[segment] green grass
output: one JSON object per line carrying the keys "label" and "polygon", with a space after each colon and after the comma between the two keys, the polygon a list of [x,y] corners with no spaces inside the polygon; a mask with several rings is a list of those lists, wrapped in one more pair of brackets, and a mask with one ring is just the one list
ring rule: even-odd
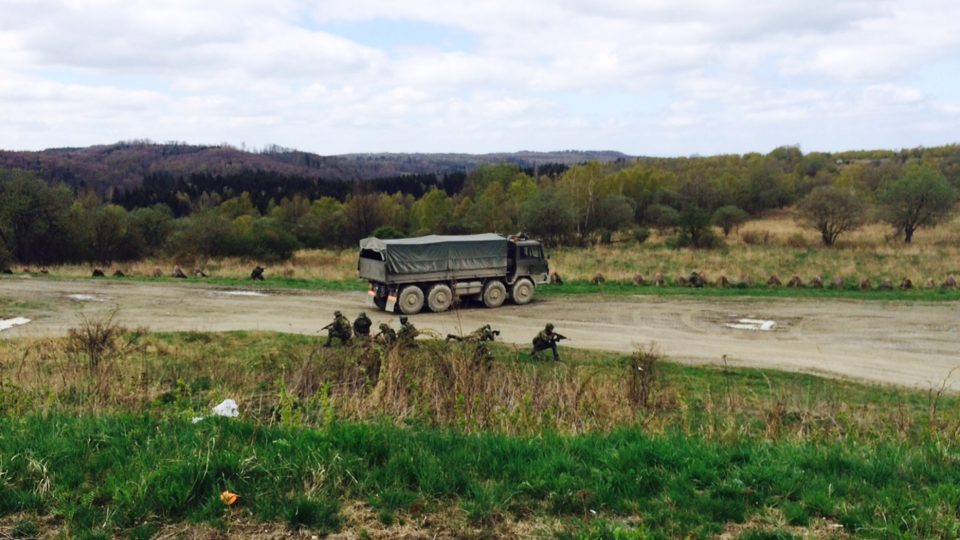
{"label": "green grass", "polygon": [[[574,437],[546,434],[539,437],[516,437],[375,424],[335,423],[324,431],[263,426],[247,420],[208,419],[199,423],[144,415],[81,417],[53,413],[19,418],[0,417],[0,464],[5,476],[0,488],[0,515],[27,514],[58,517],[72,536],[91,534],[121,535],[175,521],[200,521],[224,527],[232,514],[323,532],[337,531],[346,525],[341,508],[357,500],[379,511],[381,521],[412,513],[437,513],[453,507],[462,524],[481,529],[508,518],[541,517],[557,519],[563,531],[613,532],[606,522],[623,522],[653,538],[710,537],[775,510],[799,525],[813,517],[842,525],[847,534],[880,538],[954,537],[960,533],[960,471],[957,445],[934,439],[913,444],[894,441],[854,444],[841,440],[816,443],[772,442],[750,438],[731,442],[705,441],[674,432],[652,437],[636,427]],[[228,509],[218,498],[226,488],[240,495],[239,504]],[[751,531],[746,538],[771,538],[780,533]]]}
{"label": "green grass", "polygon": [[[322,349],[317,337],[261,332],[181,332],[140,335],[136,347],[103,362],[104,371],[92,372],[59,348],[64,340],[0,340],[0,537],[52,532],[68,537],[150,537],[170,524],[197,523],[236,534],[238,523],[269,523],[271,527],[327,532],[364,529],[396,536],[410,526],[474,536],[552,536],[560,538],[709,538],[735,530],[743,538],[798,538],[825,530],[875,538],[957,537],[960,533],[959,400],[954,396],[773,371],[656,362],[650,407],[630,406],[623,394],[632,357],[598,351],[567,350],[564,363],[536,362],[499,343],[488,371],[439,362],[461,351],[458,345],[428,341],[396,358],[386,357],[378,386],[350,385],[360,349]],[[239,400],[240,419],[209,418],[191,423],[226,396]],[[450,382],[472,374],[496,382],[476,393]],[[239,494],[239,504],[228,508],[218,498],[223,489]],[[389,392],[405,393],[393,401],[379,401]],[[410,368],[389,380],[387,370]],[[506,420],[481,426],[486,417]]]}
{"label": "green grass", "polygon": [[839,289],[821,288],[794,288],[782,287],[774,288],[763,285],[742,288],[736,287],[719,288],[715,287],[694,288],[669,285],[663,287],[641,286],[620,282],[607,282],[599,286],[586,281],[573,281],[558,285],[545,285],[537,288],[537,293],[544,296],[593,294],[607,296],[667,296],[721,298],[787,298],[842,299],[896,301],[960,301],[960,289],[946,289],[942,288],[902,290],[882,290],[874,289],[862,291],[854,287]]}
{"label": "green grass", "polygon": [[0,296],[0,319],[2,319],[23,316],[42,307],[40,303],[32,302],[17,301],[12,299]]}
{"label": "green grass", "polygon": [[[599,286],[586,281],[568,281],[561,285],[544,285],[537,288],[537,294],[548,297],[562,295],[643,296],[727,298],[787,298],[842,299],[893,301],[960,301],[960,289],[946,289],[939,287],[930,289],[918,288],[910,290],[882,290],[874,289],[862,291],[851,285],[843,289],[792,288],[786,287],[773,288],[762,285],[720,288],[716,287],[695,288],[667,285],[662,287],[646,286],[637,286],[630,283],[609,281]],[[167,277],[158,278],[144,277],[108,278],[95,278],[59,277],[51,274],[37,279],[70,279],[86,281],[106,280],[115,281],[131,281],[145,283],[173,283],[199,286],[208,285],[255,289],[290,289],[344,291],[367,291],[368,283],[360,279],[342,280],[330,280],[297,278],[269,277],[262,281],[253,281],[249,279],[220,277],[176,279]]]}

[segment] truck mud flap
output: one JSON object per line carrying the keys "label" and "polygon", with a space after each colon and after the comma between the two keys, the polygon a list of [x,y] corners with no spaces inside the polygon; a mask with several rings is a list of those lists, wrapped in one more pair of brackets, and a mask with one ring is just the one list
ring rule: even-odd
{"label": "truck mud flap", "polygon": [[395,288],[391,288],[388,293],[387,302],[384,310],[388,312],[393,312],[395,308],[397,300],[397,296],[398,292]]}
{"label": "truck mud flap", "polygon": [[375,300],[377,292],[375,287],[371,285],[368,291],[367,303],[369,306],[376,307],[376,302]]}

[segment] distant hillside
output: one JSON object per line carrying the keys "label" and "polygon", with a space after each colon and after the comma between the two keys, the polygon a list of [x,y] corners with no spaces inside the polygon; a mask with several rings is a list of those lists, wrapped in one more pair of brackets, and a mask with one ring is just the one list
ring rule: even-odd
{"label": "distant hillside", "polygon": [[609,151],[524,152],[475,155],[467,154],[354,154],[327,156],[276,147],[263,152],[249,152],[226,146],[207,146],[180,144],[157,144],[149,142],[124,142],[116,144],[76,148],[49,149],[33,152],[0,151],[0,168],[17,168],[31,171],[50,183],[63,182],[76,188],[91,188],[102,194],[139,187],[147,176],[185,177],[196,174],[214,177],[227,177],[255,171],[290,178],[332,181],[352,181],[412,175],[467,173],[484,163],[514,163],[525,169],[551,165],[568,166],[592,160],[606,162],[633,159],[625,154]]}

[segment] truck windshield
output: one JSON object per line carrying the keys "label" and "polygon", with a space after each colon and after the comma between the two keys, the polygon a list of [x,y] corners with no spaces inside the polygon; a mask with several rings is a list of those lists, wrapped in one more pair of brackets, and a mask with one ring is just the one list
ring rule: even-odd
{"label": "truck windshield", "polygon": [[543,259],[541,246],[524,246],[520,248],[520,258],[533,259]]}

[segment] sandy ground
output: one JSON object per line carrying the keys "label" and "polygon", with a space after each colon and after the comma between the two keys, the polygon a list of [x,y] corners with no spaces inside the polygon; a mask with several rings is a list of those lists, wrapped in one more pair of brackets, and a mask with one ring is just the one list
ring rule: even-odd
{"label": "sandy ground", "polygon": [[[689,298],[569,296],[540,299],[524,307],[508,305],[494,310],[474,306],[441,314],[424,313],[411,317],[418,328],[440,334],[468,332],[487,322],[500,329],[503,341],[525,347],[546,322],[554,322],[557,331],[571,338],[561,346],[628,352],[652,343],[671,359],[684,362],[751,366],[806,372],[921,388],[939,387],[946,382],[949,387],[960,391],[960,386],[960,351],[960,306],[956,303],[924,303],[832,300],[700,299]],[[0,331],[0,338],[61,335],[77,324],[80,316],[103,316],[117,309],[117,319],[128,327],[144,326],[157,331],[188,330],[197,331],[264,330],[320,335],[319,329],[331,320],[333,311],[339,309],[351,318],[365,309],[376,325],[385,321],[397,328],[397,316],[381,312],[366,304],[366,293],[286,290],[247,291],[192,285],[134,283],[115,280],[65,281],[13,277],[0,279],[0,297],[27,306],[21,310],[5,307],[3,317],[28,317],[32,322]],[[742,319],[775,322],[770,331],[730,328]]]}

